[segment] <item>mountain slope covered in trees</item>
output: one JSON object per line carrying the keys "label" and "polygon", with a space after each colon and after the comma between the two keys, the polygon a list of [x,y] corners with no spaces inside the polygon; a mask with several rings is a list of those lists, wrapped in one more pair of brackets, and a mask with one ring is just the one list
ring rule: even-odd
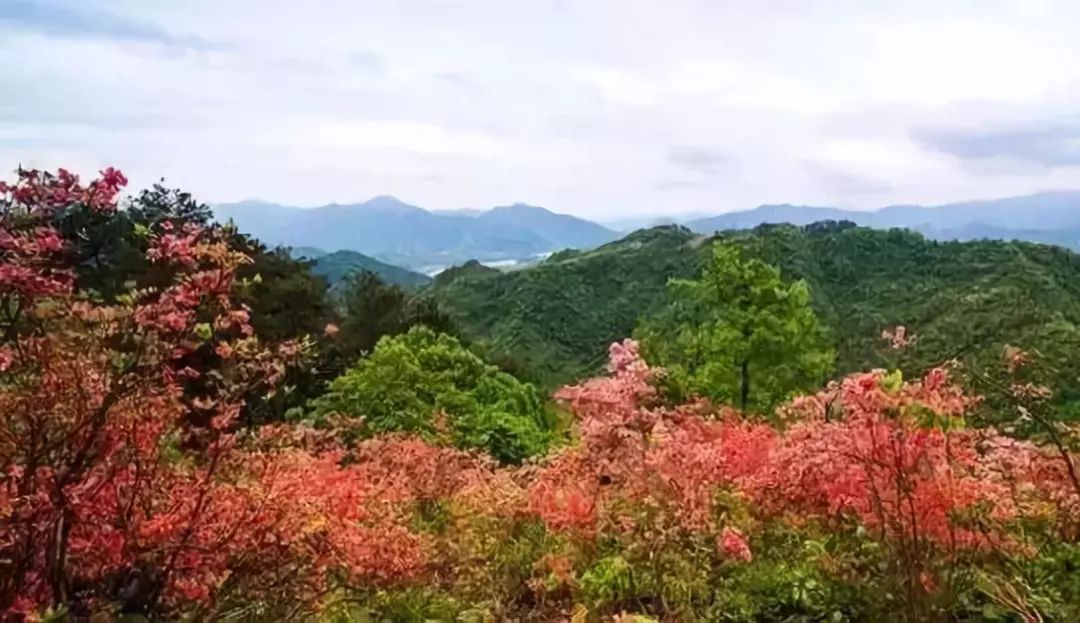
{"label": "mountain slope covered in trees", "polygon": [[331,286],[337,286],[344,282],[349,275],[361,271],[367,271],[376,274],[385,282],[406,287],[419,287],[430,282],[431,278],[426,275],[395,265],[380,261],[372,257],[352,251],[343,250],[330,253],[324,253],[313,258],[312,273],[325,277]]}
{"label": "mountain slope covered in trees", "polygon": [[662,227],[640,231],[591,251],[563,251],[536,266],[508,273],[468,272],[454,280],[437,279],[431,293],[468,335],[482,340],[495,360],[512,361],[528,378],[548,384],[579,377],[601,366],[613,336],[629,336],[640,314],[661,303],[668,278],[696,276],[702,263],[701,246],[705,239],[679,227]]}
{"label": "mountain slope covered in trees", "polygon": [[[829,331],[837,350],[836,373],[886,366],[893,354],[883,347],[879,334],[885,329],[904,324],[920,337],[897,363],[911,371],[956,358],[975,370],[998,360],[1006,343],[1040,351],[1057,369],[1054,375],[1060,388],[1079,388],[1077,367],[1068,358],[1080,349],[1080,256],[1057,247],[1013,242],[938,242],[906,230],[874,230],[836,222],[806,226],[768,226],[718,236],[742,247],[749,255],[778,266],[784,279],[804,279],[809,284],[814,308]],[[641,231],[590,252],[557,254],[539,266],[511,273],[460,279],[433,287],[434,295],[470,336],[484,341],[494,356],[517,360],[531,377],[545,383],[561,383],[601,365],[606,344],[631,334],[641,317],[665,302],[665,285],[670,278],[697,276],[709,241],[683,228],[670,226]]]}

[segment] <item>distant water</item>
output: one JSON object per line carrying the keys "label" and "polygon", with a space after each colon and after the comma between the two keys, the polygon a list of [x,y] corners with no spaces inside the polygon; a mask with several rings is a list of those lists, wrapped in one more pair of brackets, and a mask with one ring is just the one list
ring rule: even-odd
{"label": "distant water", "polygon": [[[494,260],[481,260],[480,263],[485,266],[502,270],[511,270],[525,267],[539,262],[551,256],[555,252],[550,251],[523,258],[504,259]],[[420,268],[418,272],[420,272],[430,277],[433,277],[451,267],[447,265],[432,265]]]}

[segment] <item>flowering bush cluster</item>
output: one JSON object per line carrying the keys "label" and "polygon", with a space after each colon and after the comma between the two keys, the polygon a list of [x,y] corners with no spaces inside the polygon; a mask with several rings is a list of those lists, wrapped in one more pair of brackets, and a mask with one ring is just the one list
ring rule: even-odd
{"label": "flowering bush cluster", "polygon": [[[993,430],[968,428],[965,420],[979,402],[950,381],[949,370],[938,367],[912,383],[882,371],[851,375],[814,395],[798,398],[781,410],[783,425],[775,426],[701,403],[673,406],[662,403],[653,383],[657,374],[639,356],[636,343],[628,341],[611,345],[610,375],[560,390],[556,396],[570,407],[576,418],[577,441],[536,463],[516,470],[486,471],[472,481],[472,495],[483,492],[483,503],[457,506],[459,521],[440,535],[460,547],[439,552],[441,569],[463,569],[478,557],[480,581],[464,583],[464,574],[444,579],[446,592],[509,609],[516,603],[543,604],[569,614],[575,602],[597,612],[648,611],[690,618],[725,612],[729,618],[766,616],[761,610],[726,601],[717,588],[750,591],[742,582],[811,582],[820,594],[878,588],[880,595],[837,598],[805,593],[782,609],[815,616],[898,613],[912,620],[927,620],[978,602],[982,608],[1030,616],[1032,595],[1020,596],[1004,570],[1036,560],[1047,537],[1069,543],[1077,498],[1060,455],[1032,443],[1014,440]],[[524,548],[532,554],[516,570],[517,581],[502,593],[476,592],[476,586],[498,586],[510,572],[498,563],[501,548]],[[790,564],[800,557],[821,579],[756,577],[755,565]],[[471,550],[480,531],[498,543]],[[861,611],[845,610],[862,599],[882,601],[860,604]],[[807,557],[805,548],[816,543],[822,549]],[[539,521],[539,533],[522,532]]]}
{"label": "flowering bush cluster", "polygon": [[174,608],[213,612],[224,596],[264,596],[290,608],[320,600],[330,570],[376,583],[410,575],[423,556],[411,538],[386,538],[406,530],[395,513],[374,513],[368,500],[383,497],[359,467],[342,468],[340,451],[311,452],[300,446],[269,451],[250,444],[235,424],[244,395],[256,387],[270,387],[281,377],[286,361],[303,350],[303,344],[287,343],[268,351],[252,336],[247,310],[232,303],[233,276],[246,257],[230,248],[220,230],[185,227],[178,231],[166,222],[152,236],[148,257],[173,271],[168,287],[131,292],[110,305],[74,288],[74,268],[56,224],[79,209],[105,213],[116,209],[116,195],[127,180],[110,168],[84,187],[73,174],[20,171],[17,183],[0,187],[0,313],[3,331],[0,364],[0,610],[15,619],[51,606],[81,616],[104,610],[158,614]]}
{"label": "flowering bush cluster", "polygon": [[[933,616],[935,605],[968,589],[974,566],[986,571],[1007,560],[1029,560],[1038,554],[1034,526],[1071,540],[1078,498],[1063,457],[1045,448],[998,434],[995,430],[967,428],[965,418],[979,402],[950,381],[947,368],[935,368],[913,383],[882,371],[852,375],[811,396],[799,397],[780,411],[786,424],[779,428],[738,418],[738,414],[709,411],[706,405],[658,406],[649,379],[653,373],[637,355],[634,342],[612,345],[611,376],[564,389],[556,395],[569,402],[580,419],[581,443],[552,458],[531,484],[530,506],[552,530],[569,531],[609,544],[622,538],[623,555],[647,544],[647,560],[670,542],[684,555],[691,555],[695,536],[715,541],[715,557],[698,559],[698,564],[721,565],[753,560],[750,536],[766,534],[782,525],[812,533],[823,531],[834,539],[864,531],[881,549],[896,589],[905,591],[900,602],[914,620]],[[655,587],[680,579],[663,576],[670,567],[656,569]],[[641,575],[653,573],[642,564]]]}
{"label": "flowering bush cluster", "polygon": [[[328,417],[319,430],[291,423],[242,428],[237,419],[245,398],[278,384],[289,361],[305,354],[302,341],[265,347],[252,332],[249,312],[233,297],[236,270],[248,260],[215,228],[165,221],[149,233],[148,258],[169,271],[167,286],[131,291],[108,304],[76,287],[68,240],[57,226],[69,211],[113,211],[125,177],[110,168],[84,187],[73,174],[22,171],[14,185],[0,184],[0,614],[10,620],[37,619],[51,610],[79,617],[136,613],[156,617],[283,619],[317,614],[383,618],[564,620],[649,614],[680,620],[858,619],[962,617],[975,611],[1026,620],[1078,614],[1069,587],[1053,584],[1080,556],[1076,547],[1080,497],[1072,447],[1059,436],[1047,446],[968,426],[979,400],[963,391],[941,367],[912,382],[881,370],[854,375],[784,405],[771,423],[706,403],[669,404],[656,388],[662,371],[649,367],[631,340],[611,345],[609,375],[564,388],[554,395],[574,416],[573,438],[544,457],[509,467],[480,452],[443,447],[404,434],[381,435],[347,447],[339,434],[357,423]],[[1046,391],[1017,382],[1015,395],[1034,418]],[[1006,363],[1013,372],[1027,363],[1025,354],[1009,350]],[[899,330],[885,335],[897,349],[914,338]]]}

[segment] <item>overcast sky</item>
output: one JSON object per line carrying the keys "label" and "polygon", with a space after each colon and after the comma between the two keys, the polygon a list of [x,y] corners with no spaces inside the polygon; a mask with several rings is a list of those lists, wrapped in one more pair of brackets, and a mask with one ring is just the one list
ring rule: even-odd
{"label": "overcast sky", "polygon": [[1080,187],[1080,1],[886,1],[492,0],[186,0],[181,2],[141,0],[0,1],[0,163],[93,171],[110,164],[124,169],[138,188],[162,177],[210,203],[256,198],[299,205],[357,201],[385,193],[428,208],[486,207],[520,201],[590,217],[730,211],[773,201],[866,208],[895,203],[933,203]]}

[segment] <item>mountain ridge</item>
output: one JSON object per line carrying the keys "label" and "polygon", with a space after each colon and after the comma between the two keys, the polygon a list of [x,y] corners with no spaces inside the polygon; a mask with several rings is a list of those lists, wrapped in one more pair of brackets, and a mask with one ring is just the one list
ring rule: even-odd
{"label": "mountain ridge", "polygon": [[907,228],[938,240],[1010,239],[1057,244],[1080,250],[1080,191],[1060,190],[993,199],[982,199],[928,206],[913,204],[896,204],[869,211],[849,210],[831,207],[784,204],[767,204],[748,210],[731,212],[685,222],[686,226],[702,234],[733,229],[749,229],[761,224],[783,222],[802,226],[825,220],[850,221],[862,226],[884,229],[893,228]]}
{"label": "mountain ridge", "polygon": [[[390,195],[378,195],[360,203],[334,203],[312,208],[302,208],[258,200],[213,206],[219,220],[234,220],[241,228],[267,243],[286,246],[355,251],[390,264],[421,271],[460,264],[472,259],[489,262],[530,259],[566,249],[588,250],[611,241],[626,233],[583,218],[520,202],[486,209],[428,210]],[[699,233],[750,229],[766,223],[786,223],[803,226],[822,221],[850,221],[862,226],[884,229],[903,227],[937,240],[1012,239],[1049,244],[1080,250],[1080,191],[1060,190],[994,199],[980,199],[936,205],[896,204],[869,211],[791,204],[766,204],[750,209],[697,218],[695,213],[669,219],[659,215],[650,222],[673,221]],[[622,219],[628,226],[649,222],[646,217]]]}
{"label": "mountain ridge", "polygon": [[293,250],[294,256],[303,256],[312,261],[311,272],[325,278],[332,288],[339,288],[351,274],[363,271],[374,273],[387,283],[408,288],[416,288],[429,284],[432,280],[427,275],[381,261],[375,258],[351,250],[340,250],[328,253],[322,252],[313,258],[309,248],[301,248],[302,250]]}
{"label": "mountain ridge", "polygon": [[355,251],[388,263],[414,269],[437,265],[451,265],[474,259],[485,261],[520,260],[572,247],[592,247],[617,238],[617,233],[591,221],[525,204],[502,206],[475,214],[432,212],[388,195],[380,195],[363,202],[351,204],[329,204],[313,208],[301,208],[255,200],[213,206],[218,220],[232,220],[245,231],[270,244],[288,246]]}

